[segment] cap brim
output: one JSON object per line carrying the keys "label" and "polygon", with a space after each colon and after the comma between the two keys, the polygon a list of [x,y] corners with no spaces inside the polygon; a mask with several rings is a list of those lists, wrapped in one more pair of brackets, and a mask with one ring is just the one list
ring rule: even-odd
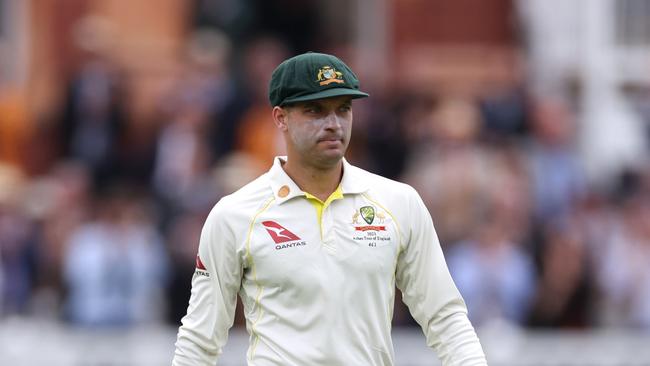
{"label": "cap brim", "polygon": [[291,103],[309,101],[314,100],[334,97],[341,96],[349,96],[353,99],[369,97],[369,94],[363,92],[355,89],[345,88],[331,88],[316,93],[290,98],[286,98],[280,105],[285,105]]}

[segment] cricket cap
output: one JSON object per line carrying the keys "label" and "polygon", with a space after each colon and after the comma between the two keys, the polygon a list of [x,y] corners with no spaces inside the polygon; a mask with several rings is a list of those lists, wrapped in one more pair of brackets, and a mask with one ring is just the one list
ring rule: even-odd
{"label": "cricket cap", "polygon": [[354,73],[345,63],[335,56],[321,53],[309,52],[288,59],[281,63],[272,74],[269,89],[269,99],[272,106],[281,106],[291,103],[348,95],[356,99],[370,96],[359,90],[359,81]]}

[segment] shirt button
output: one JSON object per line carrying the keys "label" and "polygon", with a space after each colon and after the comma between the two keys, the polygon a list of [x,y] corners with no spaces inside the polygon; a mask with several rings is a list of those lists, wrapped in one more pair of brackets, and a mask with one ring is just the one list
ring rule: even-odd
{"label": "shirt button", "polygon": [[278,191],[278,196],[281,198],[287,197],[290,191],[290,189],[287,185],[283,185]]}

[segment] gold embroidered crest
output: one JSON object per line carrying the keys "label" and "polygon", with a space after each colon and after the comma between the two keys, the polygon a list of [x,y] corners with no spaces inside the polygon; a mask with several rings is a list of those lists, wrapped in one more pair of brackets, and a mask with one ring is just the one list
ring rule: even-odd
{"label": "gold embroidered crest", "polygon": [[325,66],[319,70],[317,76],[317,80],[321,86],[327,85],[333,83],[344,83],[343,74],[335,69],[329,66]]}

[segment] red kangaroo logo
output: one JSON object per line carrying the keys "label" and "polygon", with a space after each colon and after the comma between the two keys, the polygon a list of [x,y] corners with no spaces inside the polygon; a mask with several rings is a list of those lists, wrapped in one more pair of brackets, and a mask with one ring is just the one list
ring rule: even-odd
{"label": "red kangaroo logo", "polygon": [[298,240],[302,240],[298,236],[293,233],[279,224],[273,221],[264,221],[262,223],[265,228],[276,244]]}

